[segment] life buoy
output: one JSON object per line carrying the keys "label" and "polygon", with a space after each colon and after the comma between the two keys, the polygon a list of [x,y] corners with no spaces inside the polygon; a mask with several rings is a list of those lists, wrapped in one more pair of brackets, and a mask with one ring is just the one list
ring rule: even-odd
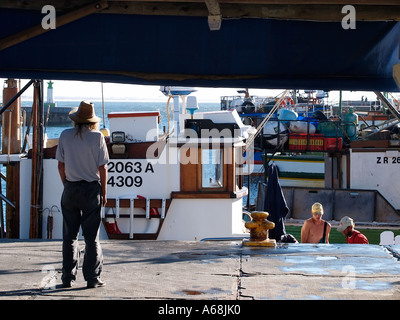
{"label": "life buoy", "polygon": [[285,104],[286,102],[287,106],[294,106],[294,102],[292,98],[290,97],[286,97],[285,100]]}
{"label": "life buoy", "polygon": [[294,106],[294,102],[292,98],[291,97],[287,97],[283,99],[282,100],[280,104],[282,107]]}
{"label": "life buoy", "polygon": [[106,223],[105,227],[108,234],[121,234],[121,232],[117,224],[117,222],[115,218],[113,222],[106,221]]}

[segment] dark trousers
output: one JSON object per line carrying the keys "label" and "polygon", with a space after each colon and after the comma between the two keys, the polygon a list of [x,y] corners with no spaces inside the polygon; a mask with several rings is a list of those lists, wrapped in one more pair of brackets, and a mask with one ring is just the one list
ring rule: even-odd
{"label": "dark trousers", "polygon": [[102,270],[103,262],[103,255],[98,236],[101,220],[102,192],[99,182],[85,182],[87,181],[71,182],[67,181],[64,186],[61,203],[63,218],[63,258],[62,281],[65,282],[76,279],[79,257],[78,233],[81,225],[85,243],[85,250],[82,270],[85,281],[92,281],[99,277]]}

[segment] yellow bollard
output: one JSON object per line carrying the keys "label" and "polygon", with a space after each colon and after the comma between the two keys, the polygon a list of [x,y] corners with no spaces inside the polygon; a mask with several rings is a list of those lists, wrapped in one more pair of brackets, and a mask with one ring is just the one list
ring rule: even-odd
{"label": "yellow bollard", "polygon": [[251,213],[252,221],[244,223],[246,228],[250,229],[250,240],[244,239],[243,241],[243,245],[248,246],[276,247],[276,239],[268,239],[268,230],[274,228],[275,224],[267,220],[267,217],[270,215],[266,212],[260,211],[256,211]]}

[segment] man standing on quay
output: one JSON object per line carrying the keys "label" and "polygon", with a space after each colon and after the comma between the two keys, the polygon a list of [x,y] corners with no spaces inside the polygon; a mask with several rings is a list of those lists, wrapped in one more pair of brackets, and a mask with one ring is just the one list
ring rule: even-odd
{"label": "man standing on quay", "polygon": [[104,137],[98,129],[98,124],[101,119],[95,115],[93,104],[85,101],[81,101],[78,111],[69,115],[75,124],[74,128],[64,130],[60,136],[56,156],[60,176],[64,186],[61,203],[63,218],[63,258],[62,279],[63,287],[72,287],[72,282],[76,280],[79,257],[78,234],[81,225],[85,243],[85,252],[82,270],[84,278],[87,282],[87,288],[93,288],[106,285],[100,278],[103,264],[103,255],[98,236],[101,220],[101,207],[106,205],[107,164],[109,157]]}

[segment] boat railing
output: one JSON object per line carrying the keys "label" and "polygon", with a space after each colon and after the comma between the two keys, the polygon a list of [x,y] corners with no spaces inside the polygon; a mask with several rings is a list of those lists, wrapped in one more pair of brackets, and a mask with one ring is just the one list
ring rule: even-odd
{"label": "boat railing", "polygon": [[274,118],[269,120],[266,124],[269,128],[262,133],[256,142],[256,146],[268,152],[280,151],[283,152],[332,152],[343,151],[346,142],[357,139],[358,134],[357,125],[352,122],[312,119],[283,120]]}
{"label": "boat railing", "polygon": [[[14,209],[16,208],[15,204],[11,201],[5,196],[3,194],[1,189],[0,196],[0,238],[5,238],[6,234],[5,233],[5,227],[4,214],[3,201]],[[2,181],[4,180],[5,181],[8,179],[7,178],[1,171],[0,174],[0,187],[2,190],[2,185],[3,185]]]}
{"label": "boat railing", "polygon": [[250,102],[253,108],[253,112],[269,112],[264,110],[269,107],[271,108],[275,105],[273,103],[277,100],[273,97],[269,96],[252,96],[246,97],[242,95],[237,95],[233,96],[222,96],[220,99],[220,110],[230,110],[235,109],[239,111],[237,112],[242,112],[242,107],[245,108],[246,106],[245,102]]}
{"label": "boat railing", "polygon": [[294,111],[298,113],[298,115],[305,117],[312,117],[315,112],[321,112],[328,118],[332,118],[334,114],[332,105],[320,103],[322,104],[298,103],[293,106]]}

